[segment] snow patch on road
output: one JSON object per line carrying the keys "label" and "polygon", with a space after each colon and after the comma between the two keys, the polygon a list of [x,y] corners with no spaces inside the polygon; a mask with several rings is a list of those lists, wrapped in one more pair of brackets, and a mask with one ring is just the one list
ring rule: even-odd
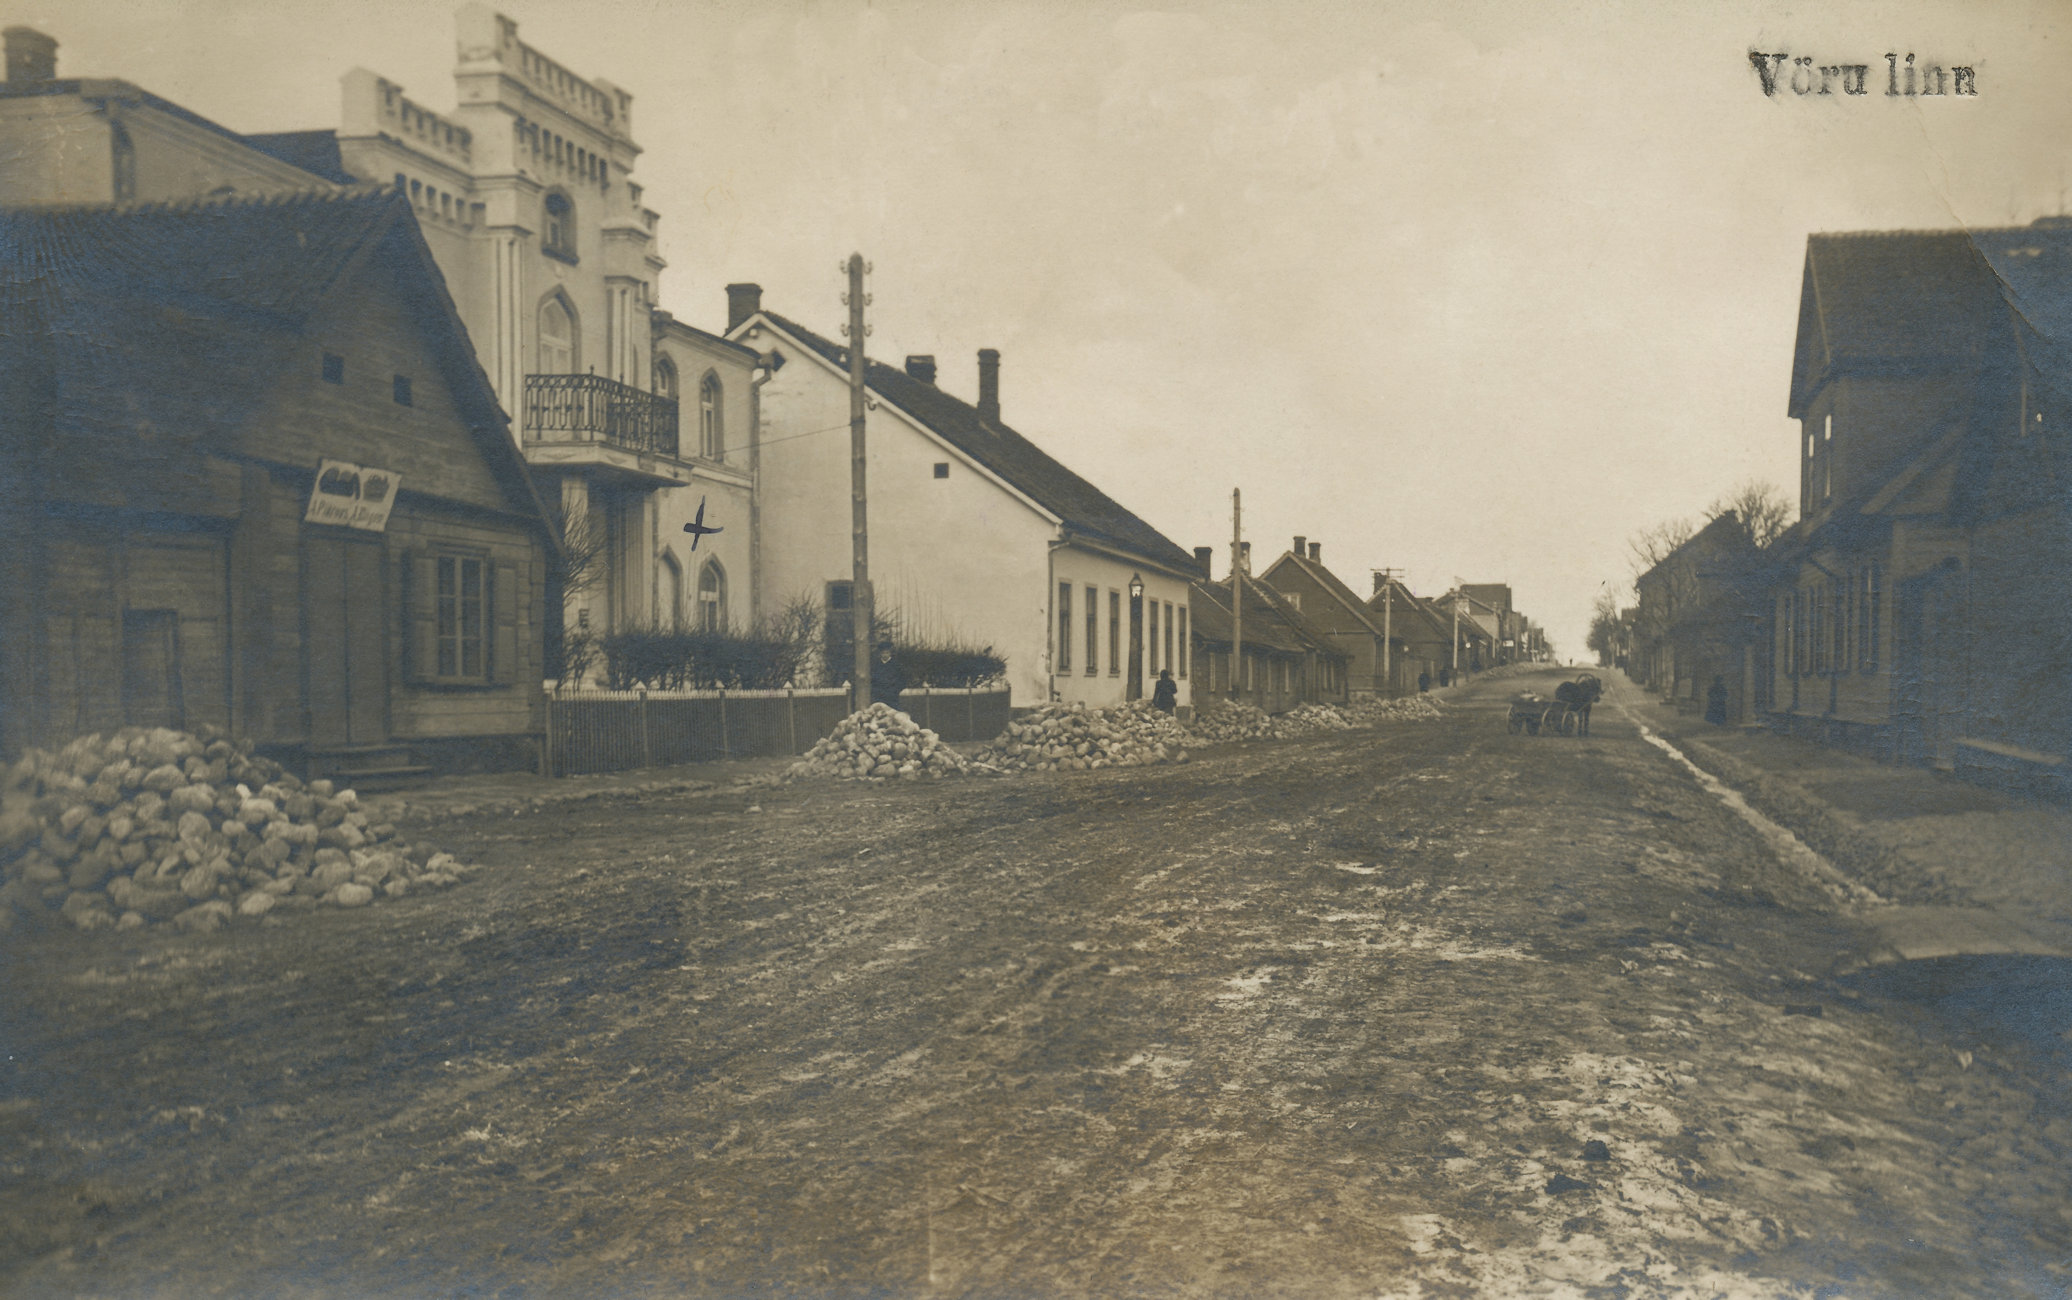
{"label": "snow patch on road", "polygon": [[1699,785],[1752,827],[1781,861],[1801,871],[1844,908],[1886,905],[1886,899],[1848,878],[1793,833],[1754,809],[1740,793],[1691,761],[1683,752],[1628,714],[1641,738],[1664,752],[1687,771]]}

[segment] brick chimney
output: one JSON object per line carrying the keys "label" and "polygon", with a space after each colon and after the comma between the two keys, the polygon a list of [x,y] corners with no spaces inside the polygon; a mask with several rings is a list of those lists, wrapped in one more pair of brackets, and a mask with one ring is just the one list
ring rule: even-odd
{"label": "brick chimney", "polygon": [[6,81],[10,86],[21,87],[54,80],[56,76],[56,58],[57,42],[52,38],[27,26],[10,26],[0,33],[0,38],[4,38]]}
{"label": "brick chimney", "polygon": [[1373,594],[1381,594],[1388,582],[1386,574],[1376,571],[1373,575]]}
{"label": "brick chimney", "polygon": [[905,362],[905,372],[914,379],[931,386],[936,383],[937,368],[935,358],[931,355],[909,355]]}
{"label": "brick chimney", "polygon": [[730,332],[761,310],[761,286],[753,283],[735,283],[726,286],[728,305],[728,318],[727,331]]}
{"label": "brick chimney", "polygon": [[990,423],[999,423],[1001,415],[999,392],[999,368],[1000,354],[996,349],[986,348],[977,352],[979,384],[977,411],[981,420]]}
{"label": "brick chimney", "polygon": [[1194,555],[1196,563],[1205,577],[1212,576],[1212,567],[1215,548],[1210,546],[1202,546],[1194,548]]}
{"label": "brick chimney", "polygon": [[1317,542],[1312,542],[1309,546],[1309,558],[1312,562],[1321,564],[1321,543]]}
{"label": "brick chimney", "polygon": [[1293,539],[1292,554],[1299,559],[1306,554],[1305,537],[1301,535],[1295,535]]}

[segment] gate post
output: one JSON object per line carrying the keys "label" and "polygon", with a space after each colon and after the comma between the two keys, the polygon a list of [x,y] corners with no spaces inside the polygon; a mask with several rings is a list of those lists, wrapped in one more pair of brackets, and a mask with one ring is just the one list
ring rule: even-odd
{"label": "gate post", "polygon": [[786,689],[788,730],[790,747],[789,752],[795,756],[798,752],[796,738],[795,687],[788,685]]}
{"label": "gate post", "polygon": [[726,690],[722,686],[719,690],[720,739],[721,755],[723,759],[731,757],[728,735],[726,707]]}
{"label": "gate post", "polygon": [[643,767],[652,767],[652,760],[648,721],[647,692],[643,686],[638,693],[638,719]]}

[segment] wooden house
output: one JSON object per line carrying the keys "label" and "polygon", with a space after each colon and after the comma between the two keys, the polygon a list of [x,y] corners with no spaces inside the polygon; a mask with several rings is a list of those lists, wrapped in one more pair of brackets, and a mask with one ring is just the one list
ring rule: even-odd
{"label": "wooden house", "polygon": [[1441,615],[1431,603],[1416,597],[1401,580],[1376,573],[1374,593],[1366,603],[1371,617],[1382,625],[1392,646],[1387,665],[1387,694],[1400,696],[1438,684],[1442,669],[1449,668],[1453,660],[1453,634],[1449,617]]}
{"label": "wooden house", "polygon": [[1346,660],[1349,690],[1355,694],[1388,693],[1388,684],[1383,678],[1383,628],[1359,597],[1321,562],[1321,544],[1296,535],[1290,548],[1260,574],[1261,579],[1287,600],[1326,635]]}
{"label": "wooden house", "polygon": [[0,210],[0,398],[11,417],[0,428],[0,743],[8,752],[128,725],[221,726],[306,770],[360,780],[413,772],[531,765],[541,720],[541,618],[553,532],[407,202],[388,192],[333,192],[167,204]]}
{"label": "wooden house", "polygon": [[[1275,714],[1308,703],[1345,703],[1349,697],[1348,657],[1328,632],[1267,583],[1248,576],[1243,579],[1244,599],[1242,629],[1234,629],[1230,582],[1196,581],[1189,601],[1195,613],[1192,633],[1198,704],[1233,699]],[[1234,635],[1242,635],[1241,654],[1233,660]]]}
{"label": "wooden house", "polygon": [[1788,413],[1800,422],[1800,520],[1771,547],[1782,569],[1770,593],[1769,716],[1783,728],[1902,759],[2062,789],[2072,760],[2072,694],[2063,689],[2072,660],[2072,349],[2072,220],[2048,217],[2028,227],[1819,235],[1808,239]]}

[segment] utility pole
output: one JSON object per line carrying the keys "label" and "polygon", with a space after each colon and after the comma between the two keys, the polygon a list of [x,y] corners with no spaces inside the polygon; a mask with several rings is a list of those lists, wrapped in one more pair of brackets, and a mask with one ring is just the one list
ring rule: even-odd
{"label": "utility pole", "polygon": [[864,276],[869,268],[859,252],[846,261],[847,287],[843,300],[850,310],[845,330],[849,343],[850,419],[852,468],[852,608],[853,646],[852,711],[867,709],[871,702],[873,600],[869,581],[866,476],[866,384],[865,341],[868,335],[864,309],[869,300],[864,291]]}
{"label": "utility pole", "polygon": [[1399,569],[1384,567],[1373,570],[1374,574],[1382,579],[1384,599],[1384,641],[1382,654],[1383,680],[1389,693],[1394,694],[1394,682],[1392,670],[1392,597],[1393,579],[1403,571]]}
{"label": "utility pole", "polygon": [[1233,488],[1233,534],[1231,558],[1231,576],[1233,627],[1233,642],[1230,691],[1233,699],[1239,698],[1242,668],[1242,569],[1241,504],[1240,489]]}
{"label": "utility pole", "polygon": [[1453,616],[1452,677],[1457,682],[1459,677],[1459,628],[1461,608],[1464,597],[1461,588],[1460,580],[1456,576],[1452,600]]}

